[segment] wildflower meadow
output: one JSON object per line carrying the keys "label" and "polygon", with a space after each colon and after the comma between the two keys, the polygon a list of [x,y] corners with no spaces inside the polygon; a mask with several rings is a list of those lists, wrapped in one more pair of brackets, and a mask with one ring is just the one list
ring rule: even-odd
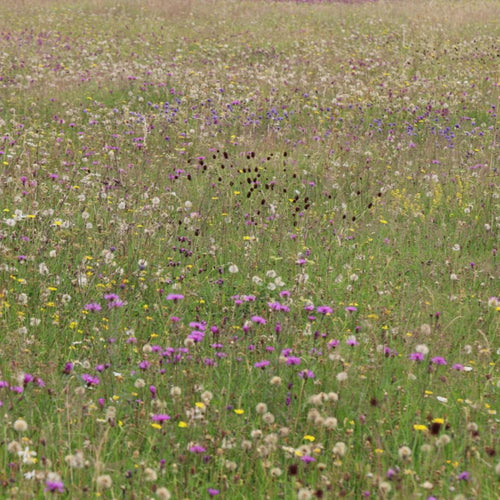
{"label": "wildflower meadow", "polygon": [[1,0],[0,13],[0,497],[16,499],[258,499],[371,498],[459,500],[500,498],[500,299],[499,273],[500,185],[500,2],[496,0],[385,0],[364,2],[233,0]]}

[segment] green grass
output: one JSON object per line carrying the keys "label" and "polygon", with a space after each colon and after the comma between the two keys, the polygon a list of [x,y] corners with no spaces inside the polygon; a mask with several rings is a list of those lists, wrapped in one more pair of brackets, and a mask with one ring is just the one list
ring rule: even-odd
{"label": "green grass", "polygon": [[499,37],[498,1],[325,3],[211,1],[187,2],[87,1],[72,5],[60,1],[6,2],[0,5],[0,326],[0,400],[2,404],[1,497],[10,498],[286,498],[416,498],[490,499],[499,497],[499,295],[498,238],[500,203],[498,176]]}

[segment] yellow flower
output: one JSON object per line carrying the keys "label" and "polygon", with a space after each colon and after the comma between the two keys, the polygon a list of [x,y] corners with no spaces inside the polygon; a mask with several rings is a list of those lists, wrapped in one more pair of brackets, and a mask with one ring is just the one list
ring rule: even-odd
{"label": "yellow flower", "polygon": [[189,427],[188,426],[188,424],[186,422],[182,421],[181,421],[178,423],[178,427],[183,428]]}
{"label": "yellow flower", "polygon": [[425,431],[427,430],[427,426],[420,424],[414,424],[413,426],[414,430],[419,431]]}
{"label": "yellow flower", "polygon": [[442,418],[435,418],[431,421],[433,422],[431,423],[444,424],[444,419]]}
{"label": "yellow flower", "polygon": [[236,415],[240,415],[244,414],[244,410],[242,409],[234,409],[234,413],[238,414]]}
{"label": "yellow flower", "polygon": [[315,441],[315,437],[311,435],[305,435],[303,439],[306,440],[310,441],[311,442]]}

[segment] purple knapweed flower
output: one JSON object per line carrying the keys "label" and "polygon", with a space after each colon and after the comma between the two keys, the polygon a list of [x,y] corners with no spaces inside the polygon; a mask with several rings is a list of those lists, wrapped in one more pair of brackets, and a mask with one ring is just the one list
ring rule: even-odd
{"label": "purple knapweed flower", "polygon": [[170,415],[166,414],[152,414],[151,417],[152,421],[157,422],[162,422],[167,421],[171,419]]}
{"label": "purple knapweed flower", "polygon": [[119,296],[117,294],[111,293],[110,294],[106,294],[104,295],[104,299],[108,301],[113,301],[120,300]]}
{"label": "purple knapweed flower", "polygon": [[298,374],[299,376],[300,377],[305,379],[310,378],[314,378],[315,376],[314,372],[308,369],[307,370],[303,370]]}
{"label": "purple knapweed flower", "polygon": [[179,300],[180,300],[184,299],[184,295],[180,294],[178,294],[172,293],[174,294],[169,294],[166,296],[166,300],[170,300],[176,302]]}
{"label": "purple knapweed flower", "polygon": [[447,363],[445,359],[445,358],[438,356],[437,357],[433,357],[431,360],[431,363],[438,365],[446,365]]}
{"label": "purple knapweed flower", "polygon": [[86,311],[95,312],[101,311],[102,309],[101,305],[95,302],[93,302],[85,305],[84,308]]}
{"label": "purple knapweed flower", "polygon": [[397,471],[395,469],[389,468],[387,471],[386,475],[387,479],[391,480],[397,475]]}
{"label": "purple knapweed flower", "polygon": [[206,452],[206,448],[200,445],[194,445],[189,448],[189,450],[190,452],[198,454]]}
{"label": "purple knapweed flower", "polygon": [[67,362],[64,367],[63,372],[65,374],[70,374],[72,371],[74,367],[74,364],[71,362]]}
{"label": "purple knapweed flower", "polygon": [[331,307],[324,305],[320,306],[319,305],[316,309],[317,312],[321,314],[329,314],[333,313],[333,309]]}
{"label": "purple knapweed flower", "polygon": [[424,358],[424,354],[419,352],[412,352],[414,353],[410,353],[409,358],[410,360],[419,362],[423,360]]}
{"label": "purple knapweed flower", "polygon": [[260,316],[259,316],[256,315],[251,317],[251,321],[258,324],[266,324],[266,319]]}
{"label": "purple knapweed flower", "polygon": [[82,374],[82,378],[85,383],[89,386],[97,385],[100,383],[100,379],[96,376],[95,376],[88,374],[84,373],[86,374]]}
{"label": "purple knapweed flower", "polygon": [[149,361],[145,360],[144,360],[140,362],[139,363],[138,365],[140,369],[144,371],[148,369],[150,367],[151,363]]}
{"label": "purple knapweed flower", "polygon": [[272,310],[277,311],[290,312],[290,308],[286,305],[284,305],[278,302],[268,302],[267,304],[270,308]]}
{"label": "purple knapweed flower", "polygon": [[254,363],[254,367],[263,369],[270,364],[270,361],[266,360],[264,360]]}
{"label": "purple knapweed flower", "polygon": [[61,481],[51,481],[47,480],[45,484],[46,486],[44,490],[45,492],[49,492],[64,493],[65,489],[64,488],[64,483]]}

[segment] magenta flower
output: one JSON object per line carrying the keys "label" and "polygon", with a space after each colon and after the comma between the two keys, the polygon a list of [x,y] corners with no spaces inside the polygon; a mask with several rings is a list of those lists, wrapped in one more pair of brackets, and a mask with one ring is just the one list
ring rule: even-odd
{"label": "magenta flower", "polygon": [[263,369],[270,364],[270,361],[266,360],[264,360],[254,363],[254,367]]}
{"label": "magenta flower", "polygon": [[278,302],[270,302],[267,304],[272,310],[277,311],[290,312],[290,308],[289,307]]}
{"label": "magenta flower", "polygon": [[138,365],[140,369],[144,371],[147,370],[150,366],[150,362],[146,360],[140,361]]}
{"label": "magenta flower", "polygon": [[412,352],[414,353],[410,353],[409,358],[410,360],[419,362],[423,360],[424,358],[424,354],[419,352]]}
{"label": "magenta flower", "polygon": [[329,314],[333,313],[333,309],[331,307],[324,305],[320,306],[319,305],[316,309],[318,313],[323,314]]}
{"label": "magenta flower", "polygon": [[93,303],[89,303],[84,306],[84,309],[91,312],[97,312],[102,310],[102,309],[101,305],[95,302],[91,302]]}
{"label": "magenta flower", "polygon": [[456,363],[457,364],[453,364],[452,369],[459,371],[463,371],[464,370],[464,366],[460,364]]}
{"label": "magenta flower", "polygon": [[189,448],[189,450],[190,452],[198,454],[206,452],[206,448],[202,447],[204,446],[196,445],[194,445]]}
{"label": "magenta flower", "polygon": [[433,364],[440,365],[446,365],[447,363],[445,359],[445,358],[438,356],[433,358],[432,357],[431,361]]}
{"label": "magenta flower", "polygon": [[313,457],[309,455],[305,455],[301,457],[300,456],[300,460],[305,463],[311,463],[316,461],[317,460]]}
{"label": "magenta flower", "polygon": [[256,315],[251,317],[251,321],[258,324],[266,324],[266,319],[260,316],[259,316]]}
{"label": "magenta flower", "polygon": [[327,345],[329,349],[337,347],[340,343],[340,341],[336,339],[331,339],[327,344]]}
{"label": "magenta flower", "polygon": [[315,376],[314,372],[308,369],[306,370],[302,370],[299,374],[298,373],[299,377],[307,379],[308,378],[314,378]]}
{"label": "magenta flower", "polygon": [[72,372],[74,365],[72,362],[67,362],[64,367],[63,372],[65,374],[70,374]]}
{"label": "magenta flower", "polygon": [[111,294],[104,294],[104,299],[108,301],[109,302],[119,301],[120,299],[120,298],[117,294],[113,293],[109,293]]}
{"label": "magenta flower", "polygon": [[64,493],[65,489],[64,487],[64,483],[61,481],[48,481],[44,484],[46,484],[46,486],[44,490],[46,492],[51,492]]}
{"label": "magenta flower", "polygon": [[207,492],[209,495],[209,496],[213,497],[219,494],[220,493],[219,490],[218,490],[214,488],[209,488],[208,487]]}
{"label": "magenta flower", "polygon": [[151,414],[151,419],[155,422],[162,422],[167,421],[171,419],[170,415],[166,414],[153,414],[152,416]]}
{"label": "magenta flower", "polygon": [[184,295],[180,294],[178,294],[172,293],[174,294],[169,294],[166,296],[166,300],[171,300],[175,302],[176,302],[179,300],[180,300],[184,299]]}
{"label": "magenta flower", "polygon": [[289,365],[300,365],[301,361],[301,359],[297,357],[292,356],[288,356],[290,357],[287,357],[286,364]]}
{"label": "magenta flower", "polygon": [[99,384],[100,383],[100,379],[96,376],[94,376],[85,373],[85,374],[82,375],[82,378],[87,385],[88,386],[94,386]]}
{"label": "magenta flower", "polygon": [[126,303],[119,299],[111,301],[108,302],[108,309],[123,307],[125,304]]}
{"label": "magenta flower", "polygon": [[197,343],[202,341],[204,338],[205,334],[203,331],[193,330],[187,337]]}
{"label": "magenta flower", "polygon": [[348,312],[356,312],[357,310],[358,309],[354,306],[347,306],[349,307],[345,307],[345,311]]}

